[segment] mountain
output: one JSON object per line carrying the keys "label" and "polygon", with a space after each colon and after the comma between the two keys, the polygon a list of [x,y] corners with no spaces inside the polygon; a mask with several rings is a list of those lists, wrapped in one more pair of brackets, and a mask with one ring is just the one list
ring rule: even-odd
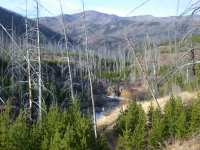
{"label": "mountain", "polygon": [[[149,15],[142,16],[122,17],[115,15],[106,14],[95,11],[85,11],[86,18],[84,22],[83,16],[83,13],[69,14],[64,15],[64,21],[67,26],[67,30],[69,46],[77,48],[78,47],[83,48],[85,41],[84,34],[84,23],[86,24],[87,35],[88,39],[88,46],[90,49],[97,50],[106,49],[110,50],[127,49],[128,45],[127,38],[134,42],[134,44],[139,46],[143,45],[146,37],[152,41],[156,44],[168,41],[170,39],[172,42],[175,38],[175,34],[178,39],[182,37],[191,30],[195,34],[200,34],[200,30],[198,27],[200,23],[200,16],[165,17],[156,17]],[[41,37],[47,42],[51,41],[58,42],[63,38],[63,33],[61,20],[61,16],[55,16],[53,17],[44,17],[40,18],[40,31],[43,35]],[[10,32],[12,25],[12,21],[14,28],[15,36],[20,37],[24,36],[25,30],[25,18],[18,14],[8,10],[0,7],[0,23]],[[29,31],[34,31],[31,29],[37,25],[33,19],[28,19],[29,27]]]}
{"label": "mountain", "polygon": [[[153,41],[158,44],[162,42],[165,42],[170,39],[173,41],[176,33],[176,37],[179,38],[183,37],[187,32],[193,28],[195,29],[192,31],[196,34],[200,33],[199,29],[194,27],[193,24],[200,24],[200,16],[189,17],[191,16],[175,17],[156,17],[148,15],[142,16],[124,17],[120,17],[115,15],[111,15],[94,11],[85,11],[86,17],[85,23],[87,29],[88,41],[88,45],[90,49],[104,49],[106,48],[111,50],[120,49],[126,49],[128,45],[127,42],[127,37],[139,45],[143,43],[145,38],[147,35]],[[68,15],[64,15],[64,20],[67,25],[68,29],[68,35],[74,40],[82,46],[84,42],[84,24],[83,13],[78,13],[76,14]],[[60,22],[61,18],[59,15],[55,17],[45,17],[41,18],[41,24],[45,25],[45,26],[50,28],[56,32],[62,33],[62,27]]]}
{"label": "mountain", "polygon": [[[26,30],[25,25],[25,17],[14,12],[8,10],[4,8],[0,7],[0,24],[4,26],[8,31],[11,35],[12,24],[13,24],[14,34],[16,38],[19,38],[24,36]],[[57,42],[64,37],[63,36],[63,35],[57,32],[56,32],[44,25],[40,24],[39,26],[41,35],[41,39],[46,42]],[[32,20],[33,19],[28,19],[29,32],[33,31],[33,28],[36,27],[36,21]],[[30,33],[33,36],[35,36],[34,35]],[[68,41],[72,42],[71,40]],[[1,32],[1,27],[0,30]]]}

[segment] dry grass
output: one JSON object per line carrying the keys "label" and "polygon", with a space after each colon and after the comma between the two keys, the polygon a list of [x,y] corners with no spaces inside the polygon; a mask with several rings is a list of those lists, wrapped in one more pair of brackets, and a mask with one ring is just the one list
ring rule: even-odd
{"label": "dry grass", "polygon": [[107,127],[105,128],[110,128],[112,129],[114,125],[114,124],[118,118],[121,112],[121,111],[125,111],[127,109],[128,105],[128,101],[124,99],[125,100],[121,100],[120,104],[107,115],[105,116],[103,116],[97,120],[97,126],[99,129],[103,128]]}
{"label": "dry grass", "polygon": [[[173,96],[178,96],[182,98],[183,102],[184,103],[188,104],[191,103],[192,100],[197,97],[197,92],[192,93],[188,92],[181,92]],[[137,103],[141,104],[145,112],[147,113],[151,104],[156,108],[157,107],[157,103],[153,100],[149,101],[139,102]],[[163,109],[165,105],[170,98],[170,96],[164,96],[166,97],[158,98],[158,100],[159,104],[162,109]]]}
{"label": "dry grass", "polygon": [[188,139],[186,139],[182,141],[175,141],[175,143],[165,146],[167,147],[163,149],[168,150],[200,150],[200,135],[198,136],[194,136]]}
{"label": "dry grass", "polygon": [[[124,98],[123,97],[120,103],[120,104],[107,115],[100,118],[97,121],[98,130],[102,130],[103,129],[107,135],[107,137],[109,142],[109,146],[111,149],[115,149],[117,139],[116,138],[113,134],[112,130],[115,124],[115,123],[119,116],[121,112],[121,111],[125,111],[128,107],[129,100],[127,100]],[[166,147],[162,149],[167,150],[200,150],[200,136],[196,137],[195,137],[182,141],[177,141],[173,144],[166,144]],[[181,92],[178,94],[175,95],[181,97],[184,103],[189,104],[191,103],[193,99],[197,97],[197,92],[192,93],[188,92]],[[152,103],[156,108],[157,106],[155,101],[145,101],[143,102],[139,102],[137,103],[141,104],[145,112],[147,113],[151,104]],[[158,100],[161,107],[163,109],[165,105],[170,98],[170,96],[167,96],[163,97],[158,99]]]}
{"label": "dry grass", "polygon": [[[125,111],[128,107],[128,100],[122,98],[121,102],[120,102],[119,106],[118,106],[109,113],[109,114],[98,119],[97,122],[98,129],[106,128],[107,129],[112,129],[121,112],[121,111]],[[192,93],[188,92],[181,92],[181,93],[174,95],[177,96],[178,96],[182,98],[183,102],[187,104],[191,103],[192,100],[197,97],[197,92]],[[157,107],[157,105],[155,101],[151,100],[148,101],[138,102],[138,104],[141,104],[145,112],[147,113],[151,104],[155,107]],[[162,109],[163,109],[165,105],[170,98],[170,96],[164,96],[166,97],[159,98],[158,101]]]}

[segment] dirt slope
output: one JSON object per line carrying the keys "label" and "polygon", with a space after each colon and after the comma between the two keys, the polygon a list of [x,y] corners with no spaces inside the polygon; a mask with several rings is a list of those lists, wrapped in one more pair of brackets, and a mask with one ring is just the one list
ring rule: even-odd
{"label": "dirt slope", "polygon": [[125,111],[127,109],[128,105],[128,100],[124,99],[121,98],[120,104],[107,115],[102,117],[97,120],[97,127],[100,128],[111,128],[111,130],[115,122],[119,116],[121,112],[121,111]]}
{"label": "dirt slope", "polygon": [[186,139],[183,141],[177,141],[173,144],[169,145],[166,146],[165,150],[200,150],[200,135],[196,136],[194,136],[188,139]]}
{"label": "dirt slope", "polygon": [[[115,122],[119,116],[121,111],[125,111],[127,109],[129,100],[127,100],[124,98],[120,98],[121,100],[120,104],[107,115],[102,117],[97,120],[97,125],[99,129],[104,128],[108,129],[112,129],[113,126]],[[182,92],[175,95],[181,97],[184,103],[190,103],[192,100],[193,99],[197,97],[197,92],[192,93],[185,91],[187,92]],[[150,100],[148,101],[138,102],[138,104],[141,104],[145,112],[147,113],[151,104],[155,107],[157,107],[157,105],[155,101],[154,100]],[[164,96],[166,97],[159,98],[158,101],[161,108],[163,109],[165,105],[170,98],[170,96]]]}
{"label": "dirt slope", "polygon": [[[190,103],[193,99],[197,97],[197,92],[193,92],[193,93],[185,91],[186,92],[181,92],[175,95],[176,96],[182,97],[180,98],[184,101],[182,102],[187,104]],[[145,112],[148,112],[149,108],[151,104],[155,107],[157,107],[157,103],[153,100],[149,100],[151,101],[137,102],[140,104],[141,104]],[[170,98],[170,96],[164,96],[166,97],[158,98],[158,102],[161,108],[163,109],[165,105]]]}

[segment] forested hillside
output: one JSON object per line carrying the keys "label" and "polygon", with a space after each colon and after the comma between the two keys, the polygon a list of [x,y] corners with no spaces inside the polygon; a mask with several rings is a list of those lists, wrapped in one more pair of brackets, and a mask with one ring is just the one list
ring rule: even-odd
{"label": "forested hillside", "polygon": [[[65,1],[55,1],[58,5],[57,16],[42,17],[44,12],[50,12],[49,8],[40,1],[36,0],[32,1],[35,18],[29,18],[28,0],[24,6],[26,12],[24,16],[0,7],[0,150],[154,150],[158,149],[177,150],[186,149],[199,150],[200,122],[200,34],[199,30],[200,18],[198,14],[200,7],[200,3],[189,3],[189,10],[173,17],[154,17],[150,15],[122,17],[87,10],[83,0],[81,12],[69,15],[65,13]],[[138,9],[150,1],[145,1],[133,10]],[[47,2],[54,6],[53,1]]]}

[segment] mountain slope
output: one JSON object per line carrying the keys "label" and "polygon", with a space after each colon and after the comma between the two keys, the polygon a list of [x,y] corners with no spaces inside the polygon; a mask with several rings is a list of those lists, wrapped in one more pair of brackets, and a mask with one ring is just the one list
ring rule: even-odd
{"label": "mountain slope", "polygon": [[[14,12],[8,10],[1,7],[0,8],[0,24],[2,24],[11,34],[12,24],[13,22],[13,26],[14,32],[15,37],[19,38],[24,36],[26,30],[25,25],[25,18],[22,16]],[[41,34],[42,40],[46,41],[59,41],[62,37],[62,35],[41,24],[39,26]],[[29,30],[30,32],[34,30],[32,29],[36,27],[36,22],[34,20],[28,19]]]}
{"label": "mountain slope", "polygon": [[[183,37],[186,33],[192,29],[193,34],[200,34],[200,29],[197,28],[200,23],[200,17],[198,16],[191,17],[187,16],[183,17],[155,17],[148,15],[144,16],[122,17],[107,14],[94,11],[86,11],[86,18],[85,22],[87,31],[88,41],[88,46],[90,49],[99,50],[106,49],[111,50],[126,49],[128,48],[127,37],[132,40],[135,44],[140,46],[144,43],[144,39],[148,37],[157,44],[168,41],[169,39],[173,41],[175,36],[179,38]],[[79,13],[75,14],[69,15],[64,15],[64,20],[67,25],[67,28],[69,45],[75,47],[80,47],[84,46],[85,40],[84,35],[84,26],[83,13]],[[60,15],[53,17],[46,17],[40,18],[40,31],[44,40],[47,41],[53,41],[57,42],[63,38],[63,33],[61,19]],[[0,23],[4,26],[10,31],[12,24],[12,19],[13,21],[14,29],[16,37],[22,37],[25,32],[25,18],[20,15],[0,7]],[[33,20],[29,19],[28,22],[29,22],[30,30],[36,26]],[[193,26],[195,23],[195,27]]]}
{"label": "mountain slope", "polygon": [[[113,50],[118,49],[126,49],[128,44],[126,40],[125,40],[127,36],[132,40],[136,41],[136,43],[142,43],[147,35],[156,43],[164,42],[169,39],[173,40],[175,35],[175,30],[177,38],[180,38],[190,30],[192,29],[193,22],[200,24],[200,16],[190,17],[161,17],[159,18],[148,15],[144,16],[126,17],[121,17],[114,15],[110,15],[94,11],[86,11],[86,25],[88,32],[88,40],[89,48],[94,49],[105,49],[105,48]],[[78,13],[71,15],[65,15],[65,22],[68,26],[68,33],[71,38],[75,40],[80,44],[84,43],[84,26],[83,13]],[[41,18],[41,23],[46,26],[57,32],[62,33],[61,26],[58,22],[62,18],[59,16],[54,17],[47,17]],[[198,34],[200,33],[198,29],[194,29],[194,33]]]}

